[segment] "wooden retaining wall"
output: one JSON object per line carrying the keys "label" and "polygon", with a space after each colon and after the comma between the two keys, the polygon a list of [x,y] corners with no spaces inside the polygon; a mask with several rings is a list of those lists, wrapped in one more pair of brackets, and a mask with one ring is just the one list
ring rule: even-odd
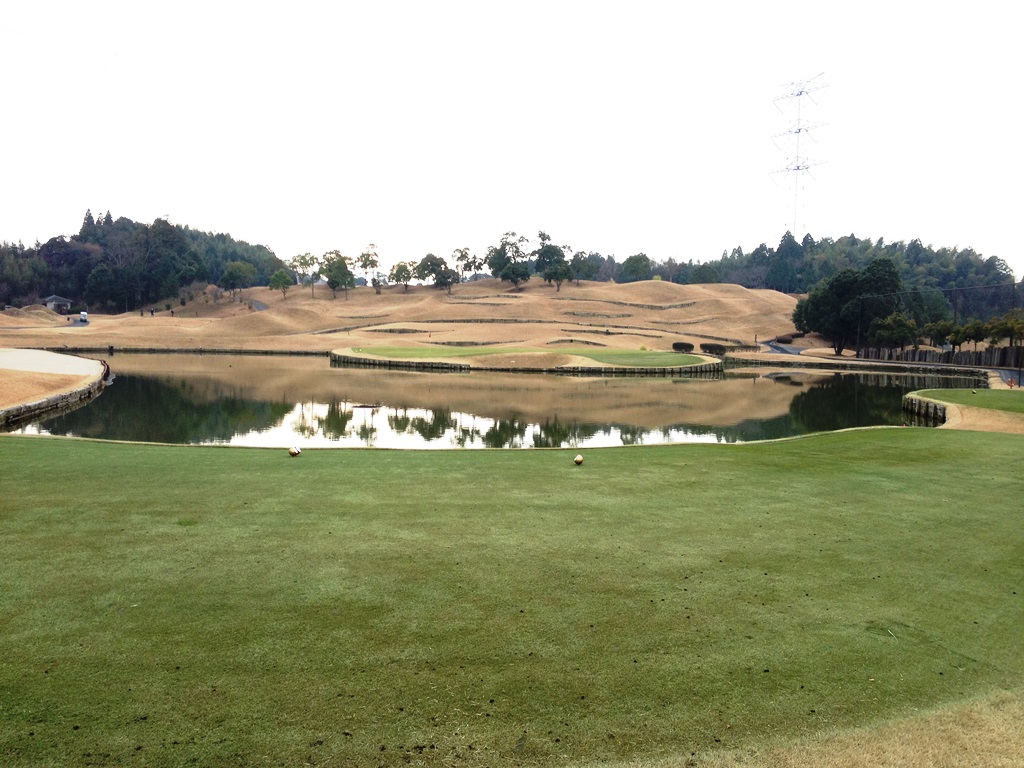
{"label": "wooden retaining wall", "polygon": [[317,351],[238,349],[169,348],[119,348],[111,347],[46,347],[47,351],[68,353],[143,354],[241,355],[290,356],[329,356],[332,365],[340,367],[353,367],[436,372],[469,372],[473,370],[521,373],[546,373],[581,376],[679,376],[721,374],[724,369],[722,363],[718,361],[688,366],[634,368],[612,367],[567,366],[552,368],[472,367],[465,363],[437,362],[360,357],[333,352]]}
{"label": "wooden retaining wall", "polygon": [[268,356],[302,356],[325,357],[329,355],[328,351],[300,350],[242,349],[220,348],[205,349],[200,347],[178,348],[130,347],[116,347],[112,345],[100,347],[41,347],[46,351],[73,354],[105,354],[112,357],[115,353],[130,354],[176,354],[199,355],[237,355]]}
{"label": "wooden retaining wall", "polygon": [[981,351],[947,351],[912,349],[862,348],[857,350],[858,359],[902,362],[907,363],[973,366],[992,368],[1024,368],[1024,347],[1019,346],[1011,347],[990,347]]}
{"label": "wooden retaining wall", "polygon": [[655,377],[700,375],[709,373],[720,374],[724,370],[721,362],[706,363],[688,366],[668,367],[611,367],[565,366],[549,368],[545,367],[475,367],[464,363],[374,358],[361,357],[331,352],[330,357],[332,366],[343,367],[376,368],[392,370],[457,373],[481,372],[538,373],[578,376],[614,376]]}
{"label": "wooden retaining wall", "polygon": [[902,397],[902,407],[903,411],[922,420],[927,424],[936,426],[946,423],[946,406],[938,402],[908,394]]}
{"label": "wooden retaining wall", "polygon": [[51,415],[73,410],[85,404],[100,393],[105,385],[106,366],[104,366],[104,372],[95,380],[83,387],[73,391],[61,393],[32,402],[9,407],[5,409],[0,409],[0,430],[8,430],[38,418],[44,415]]}
{"label": "wooden retaining wall", "polygon": [[775,355],[759,357],[732,357],[726,354],[725,363],[730,367],[755,367],[794,368],[816,370],[836,370],[854,372],[880,372],[921,374],[975,378],[987,381],[988,371],[981,368],[950,365],[916,363],[891,363],[862,359],[817,359],[803,355]]}

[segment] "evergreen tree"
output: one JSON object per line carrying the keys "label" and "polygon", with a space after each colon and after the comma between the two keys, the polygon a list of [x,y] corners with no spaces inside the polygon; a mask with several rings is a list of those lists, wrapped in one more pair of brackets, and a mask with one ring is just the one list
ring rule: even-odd
{"label": "evergreen tree", "polygon": [[90,209],[87,209],[80,232],[80,237],[84,238],[88,238],[96,226],[93,216]]}
{"label": "evergreen tree", "polygon": [[798,330],[805,332],[818,332],[830,340],[836,355],[863,336],[874,320],[891,315],[894,300],[900,292],[899,276],[892,262],[885,259],[876,259],[864,271],[844,270],[816,286],[805,299],[799,301],[794,311],[793,320]]}

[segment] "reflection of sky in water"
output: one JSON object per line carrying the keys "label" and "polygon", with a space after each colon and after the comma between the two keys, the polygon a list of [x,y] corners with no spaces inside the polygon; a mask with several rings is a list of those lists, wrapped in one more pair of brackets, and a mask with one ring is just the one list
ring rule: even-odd
{"label": "reflection of sky in water", "polygon": [[[343,431],[328,434],[323,425],[330,419],[330,406],[322,403],[299,403],[276,427],[237,435],[228,441],[217,442],[236,446],[321,448],[366,447],[398,449],[435,449],[499,447],[512,448],[535,448],[535,438],[542,435],[542,425],[516,421],[514,433],[506,439],[494,438],[502,444],[489,443],[485,437],[499,429],[501,425],[498,420],[468,414],[451,412],[444,415],[444,428],[436,435],[424,436],[413,427],[415,423],[434,424],[437,417],[434,412],[422,409],[375,408],[356,406],[345,411],[352,416]],[[656,444],[680,442],[721,442],[714,434],[697,434],[684,429],[643,430],[638,434],[636,430],[607,426],[592,434],[571,435],[560,445],[572,448],[616,447],[626,444]]]}
{"label": "reflection of sky in water", "polygon": [[[420,449],[499,448],[588,448],[675,443],[729,443],[755,441],[852,427],[906,423],[900,400],[907,390],[966,384],[962,382],[943,382],[933,377],[896,377],[878,374],[813,376],[804,381],[791,375],[762,379],[730,376],[720,380],[566,380],[556,377],[479,376],[471,379],[371,373],[328,368],[320,361],[259,361],[260,365],[229,372],[233,362],[249,363],[242,358],[189,361],[197,371],[119,372],[113,386],[85,406],[20,429],[21,434],[47,434],[154,443],[271,447]],[[751,383],[765,382],[752,398]],[[248,386],[258,376],[263,387]]]}

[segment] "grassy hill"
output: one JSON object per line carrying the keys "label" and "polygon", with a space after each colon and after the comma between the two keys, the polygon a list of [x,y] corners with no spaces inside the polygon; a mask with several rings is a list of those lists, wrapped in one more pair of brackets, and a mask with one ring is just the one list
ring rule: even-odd
{"label": "grassy hill", "polygon": [[561,291],[535,280],[516,291],[494,278],[456,286],[451,295],[430,286],[388,287],[379,295],[365,286],[334,297],[329,289],[293,287],[286,295],[262,287],[242,291],[237,301],[204,294],[185,305],[151,314],[92,315],[88,326],[74,326],[53,313],[13,310],[0,315],[0,346],[186,347],[295,350],[327,350],[355,346],[406,345],[439,347],[445,344],[500,343],[565,354],[571,344],[617,349],[670,351],[674,341],[728,340],[747,344],[792,331],[793,297],[773,291],[747,289],[734,285],[679,285],[656,280],[622,285],[603,283],[563,284]]}

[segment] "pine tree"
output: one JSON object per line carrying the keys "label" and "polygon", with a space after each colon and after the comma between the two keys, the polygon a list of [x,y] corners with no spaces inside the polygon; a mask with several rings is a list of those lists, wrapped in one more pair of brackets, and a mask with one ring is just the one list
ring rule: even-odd
{"label": "pine tree", "polygon": [[80,237],[86,238],[95,228],[96,224],[90,209],[87,209],[80,232]]}

